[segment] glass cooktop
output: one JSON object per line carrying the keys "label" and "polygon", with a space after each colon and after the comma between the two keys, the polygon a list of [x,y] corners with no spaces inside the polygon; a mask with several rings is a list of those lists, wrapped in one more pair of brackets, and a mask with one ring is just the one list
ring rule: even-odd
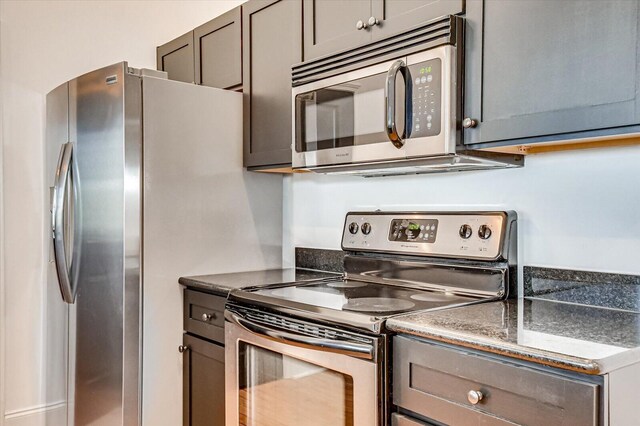
{"label": "glass cooktop", "polygon": [[454,305],[471,303],[478,300],[477,298],[444,292],[359,281],[338,279],[315,282],[301,283],[283,287],[263,288],[252,291],[255,296],[264,296],[321,308],[365,314],[375,317],[383,317],[411,311],[434,309]]}

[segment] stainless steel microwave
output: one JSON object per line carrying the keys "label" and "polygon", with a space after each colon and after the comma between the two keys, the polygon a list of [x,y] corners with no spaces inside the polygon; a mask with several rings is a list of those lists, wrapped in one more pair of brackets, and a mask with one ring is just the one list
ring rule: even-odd
{"label": "stainless steel microwave", "polygon": [[462,126],[460,114],[462,101],[460,58],[455,45],[447,44],[426,50],[307,83],[294,87],[292,92],[293,112],[293,130],[292,163],[294,169],[304,169],[327,173],[344,173],[368,176],[521,166],[522,161],[505,161],[498,155],[483,153],[477,155],[465,149],[462,140]]}

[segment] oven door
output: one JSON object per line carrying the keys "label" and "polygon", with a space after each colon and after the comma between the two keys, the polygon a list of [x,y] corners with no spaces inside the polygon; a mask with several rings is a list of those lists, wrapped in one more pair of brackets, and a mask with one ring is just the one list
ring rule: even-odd
{"label": "oven door", "polygon": [[301,426],[379,426],[381,417],[380,370],[376,362],[377,352],[376,343],[369,345],[358,342],[340,341],[314,337],[277,329],[226,310],[225,338],[226,386],[226,426],[260,426],[258,425]]}
{"label": "oven door", "polygon": [[454,154],[458,135],[456,131],[458,102],[456,47],[447,45],[298,86],[292,89],[293,129],[292,163],[294,168],[312,168],[320,166],[398,160],[410,158]]}

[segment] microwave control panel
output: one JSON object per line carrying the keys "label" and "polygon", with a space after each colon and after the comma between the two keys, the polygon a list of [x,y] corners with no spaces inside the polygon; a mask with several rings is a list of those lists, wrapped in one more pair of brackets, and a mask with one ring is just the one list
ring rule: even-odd
{"label": "microwave control panel", "polygon": [[415,138],[435,136],[441,133],[442,97],[442,61],[437,58],[409,66],[410,75],[412,79],[411,83],[412,87],[412,109],[410,137]]}

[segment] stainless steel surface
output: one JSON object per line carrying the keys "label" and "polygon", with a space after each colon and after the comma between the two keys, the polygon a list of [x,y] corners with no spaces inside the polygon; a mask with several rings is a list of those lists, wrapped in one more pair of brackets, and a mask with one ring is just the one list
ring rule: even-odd
{"label": "stainless steel surface", "polygon": [[[292,164],[295,169],[305,169],[321,173],[360,175],[365,177],[410,174],[435,173],[453,171],[480,170],[510,167],[520,167],[524,165],[524,157],[517,155],[509,155],[465,150],[461,137],[462,129],[458,115],[461,105],[460,93],[462,93],[457,51],[460,47],[445,45],[406,56],[401,55],[393,60],[359,69],[294,87],[292,91],[292,117],[293,127]],[[403,138],[393,129],[394,113],[388,111],[391,101],[386,106],[384,128],[395,145],[396,149],[380,141],[361,145],[344,146],[310,151],[299,151],[296,142],[296,135],[307,123],[301,123],[296,114],[296,95],[350,82],[355,83],[359,79],[387,72],[394,62],[401,60],[408,66],[432,59],[441,59],[441,70],[440,131],[437,135],[407,138],[402,146]],[[475,125],[475,120],[468,119],[462,124]],[[368,117],[374,113],[370,109],[369,113],[358,113]],[[409,81],[406,88],[411,91],[412,85]],[[411,99],[407,97],[407,103],[412,104]],[[368,24],[359,20],[364,27]],[[405,105],[405,110],[412,110]],[[407,123],[412,118],[407,116]]]}
{"label": "stainless steel surface", "polygon": [[472,128],[476,127],[477,123],[477,120],[476,120],[468,117],[463,119],[462,124],[464,128]]}
{"label": "stainless steel surface", "polygon": [[[295,98],[299,94],[356,80],[378,74],[386,74],[394,63],[398,60],[403,60],[407,66],[434,59],[440,59],[442,66],[442,96],[441,133],[435,136],[412,138],[407,139],[402,149],[398,149],[384,139],[377,143],[355,146],[350,146],[306,152],[297,152],[294,145],[292,163],[294,168],[305,168],[313,170],[318,166],[349,165],[359,168],[365,163],[381,162],[386,165],[389,160],[405,160],[409,159],[413,162],[425,157],[456,154],[456,110],[458,101],[456,99],[457,78],[456,73],[456,48],[452,46],[442,46],[437,48],[406,56],[402,56],[396,59],[296,87],[292,88],[293,113],[292,117],[294,125],[292,130],[293,140],[295,141],[297,127],[295,112]],[[385,127],[385,122],[380,122],[381,129]]]}
{"label": "stainless steel surface", "polygon": [[[225,364],[227,371],[225,375],[226,410],[226,425],[231,426],[237,426],[240,422],[240,387],[239,378],[240,370],[245,367],[253,368],[239,359],[239,345],[245,344],[255,347],[261,348],[314,365],[332,372],[336,372],[352,377],[353,399],[348,401],[352,404],[354,426],[365,426],[380,425],[384,416],[380,407],[380,399],[383,391],[382,387],[384,382],[380,380],[381,372],[379,364],[366,360],[337,353],[326,351],[321,346],[311,347],[303,347],[284,343],[249,331],[230,321],[225,328]],[[268,424],[276,419],[263,419]],[[314,403],[312,398],[309,403]]]}
{"label": "stainless steel surface", "polygon": [[484,396],[482,392],[477,390],[470,390],[467,394],[467,398],[469,402],[473,405],[477,405],[483,398],[483,396]]}
{"label": "stainless steel surface", "polygon": [[[385,113],[385,123],[386,125],[385,130],[388,137],[395,147],[399,149],[403,147],[405,143],[403,139],[405,138],[406,126],[403,126],[405,130],[404,130],[402,136],[398,134],[396,123],[396,77],[398,72],[401,72],[405,81],[405,87],[411,87],[411,76],[403,60],[397,60],[392,65],[387,74],[386,80]],[[405,94],[405,98],[407,98],[409,94]]]}
{"label": "stainless steel surface", "polygon": [[288,332],[262,324],[239,315],[230,310],[225,311],[225,318],[230,322],[252,333],[283,343],[296,346],[309,347],[320,347],[323,351],[342,354],[348,356],[370,360],[374,360],[376,356],[376,348],[370,344],[364,344],[353,341],[338,340],[334,339],[311,337],[299,334]]}
{"label": "stainless steel surface", "polygon": [[375,162],[346,164],[345,165],[309,167],[307,169],[320,173],[369,177],[394,176],[398,175],[419,174],[442,173],[456,171],[470,171],[521,167],[525,164],[520,156],[515,156],[498,154],[494,157],[493,155],[485,156],[455,154],[457,155],[432,156],[415,159],[399,160],[390,160]]}
{"label": "stainless steel surface", "polygon": [[[71,289],[77,269],[77,293],[75,305],[64,306],[65,321],[69,322],[67,349],[69,359],[60,375],[68,374],[67,408],[69,425],[138,425],[142,423],[142,362],[145,355],[153,360],[145,365],[145,379],[156,384],[153,392],[144,393],[146,424],[177,424],[182,415],[179,407],[171,403],[180,384],[181,371],[175,348],[182,339],[180,290],[174,280],[182,273],[193,275],[205,273],[204,265],[226,272],[273,268],[281,266],[279,203],[282,185],[278,177],[254,179],[242,169],[242,149],[240,144],[218,145],[212,157],[211,135],[215,133],[224,140],[239,141],[242,135],[242,100],[239,94],[165,80],[164,75],[133,69],[123,62],[81,76],[53,90],[47,97],[47,177],[51,188],[60,145],[70,142],[62,162],[71,164],[65,191],[51,192],[51,215],[63,213],[63,225],[54,228],[62,233],[67,264],[71,269]],[[228,232],[235,232],[235,226],[228,227],[228,217],[219,220],[209,214],[221,203],[234,208],[234,220],[243,226],[243,240],[223,253],[214,252],[220,238],[228,243]],[[142,224],[146,230],[144,269],[151,284],[142,293]],[[60,283],[56,273],[53,238],[48,281]],[[222,326],[213,315],[204,325],[222,330]],[[259,216],[249,202],[263,196]],[[211,193],[211,187],[223,175],[226,185]],[[144,149],[144,176],[142,134],[149,140]],[[179,253],[166,251],[167,247],[180,247]],[[143,321],[143,315],[153,316],[153,321]],[[239,260],[238,252],[251,253]],[[223,301],[218,317],[223,321]],[[144,349],[142,335],[146,323]],[[62,206],[58,197],[64,192]]]}
{"label": "stainless steel surface", "polygon": [[363,20],[358,20],[356,23],[356,29],[359,30],[365,29],[367,28],[367,24],[362,21]]}
{"label": "stainless steel surface", "polygon": [[375,26],[379,24],[379,20],[376,17],[372,16],[371,16],[368,21],[368,24],[370,27]]}
{"label": "stainless steel surface", "polygon": [[[120,63],[81,76],[70,82],[70,138],[75,144],[74,154],[78,177],[77,181],[81,200],[82,232],[78,242],[81,249],[78,292],[76,302],[74,414],[75,426],[101,422],[108,424],[139,424],[139,408],[137,398],[139,393],[138,368],[140,347],[138,342],[137,327],[139,310],[137,306],[133,317],[126,315],[125,298],[125,253],[130,256],[139,255],[139,243],[124,224],[131,214],[139,218],[140,212],[127,212],[125,187],[127,143],[125,136],[125,75],[126,63]],[[126,337],[130,320],[136,324],[136,337],[133,349]],[[125,399],[125,392],[133,392],[134,404],[133,413],[127,411],[130,407]],[[139,186],[126,188],[139,196]],[[132,380],[136,389],[124,389]],[[140,125],[140,115],[136,124]],[[96,329],[100,337],[96,338]]]}
{"label": "stainless steel surface", "polygon": [[[515,219],[514,214],[506,212],[484,212],[476,213],[454,212],[427,213],[351,212],[346,216],[343,233],[342,246],[343,250],[409,254],[427,256],[491,260],[498,260],[506,256],[505,249],[509,247],[510,229]],[[409,223],[428,221],[433,224],[430,232],[435,234],[435,242],[429,243],[417,238],[412,241],[391,241],[391,227],[394,220],[403,220]],[[347,230],[356,227],[362,228],[364,223],[368,223],[371,229],[369,234],[358,232],[354,234]],[[462,235],[464,226],[470,228],[470,238],[463,238],[469,230],[465,227]],[[477,233],[482,229],[482,234]]]}
{"label": "stainless steel surface", "polygon": [[183,353],[190,349],[188,345],[179,345],[178,347],[178,351],[179,353]]}
{"label": "stainless steel surface", "polygon": [[58,162],[54,187],[53,202],[51,211],[52,215],[52,232],[55,262],[59,286],[61,291],[63,300],[67,303],[74,303],[77,289],[77,280],[71,278],[71,268],[78,269],[74,267],[73,258],[68,262],[69,253],[66,249],[66,242],[68,239],[68,231],[65,226],[65,206],[69,211],[73,209],[73,204],[71,200],[67,200],[67,195],[71,194],[75,197],[75,190],[69,190],[72,170],[72,156],[73,146],[70,142],[62,145]]}

